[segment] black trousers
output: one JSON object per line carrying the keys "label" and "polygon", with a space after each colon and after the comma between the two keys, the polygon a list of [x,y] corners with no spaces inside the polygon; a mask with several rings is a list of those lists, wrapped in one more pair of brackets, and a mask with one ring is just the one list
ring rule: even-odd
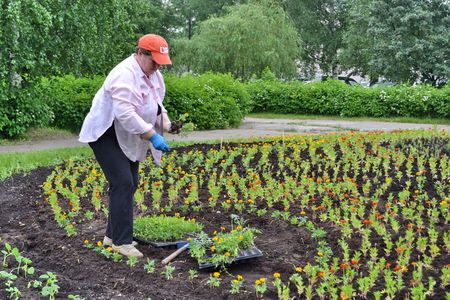
{"label": "black trousers", "polygon": [[109,184],[109,214],[106,232],[106,236],[113,240],[114,245],[131,244],[133,237],[133,220],[134,194],[138,186],[139,180],[138,172],[139,166],[139,162],[133,162],[128,159],[119,146],[113,124],[97,141],[89,143],[101,168],[103,171]]}

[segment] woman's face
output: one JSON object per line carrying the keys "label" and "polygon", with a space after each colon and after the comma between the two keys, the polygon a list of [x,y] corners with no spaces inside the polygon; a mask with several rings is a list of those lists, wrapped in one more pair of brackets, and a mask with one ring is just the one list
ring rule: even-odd
{"label": "woman's face", "polygon": [[147,55],[141,52],[139,52],[138,55],[140,58],[141,63],[140,65],[144,73],[148,76],[152,75],[154,73],[159,69],[160,65],[153,60],[151,55]]}

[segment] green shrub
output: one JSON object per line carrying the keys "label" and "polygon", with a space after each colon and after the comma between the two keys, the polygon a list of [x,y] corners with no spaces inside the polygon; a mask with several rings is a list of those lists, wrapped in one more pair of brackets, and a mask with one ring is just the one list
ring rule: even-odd
{"label": "green shrub", "polygon": [[236,80],[229,74],[218,74],[206,73],[199,76],[186,75],[181,77],[170,75],[165,75],[166,89],[165,106],[169,112],[172,119],[178,118],[178,116],[187,112],[189,113],[189,121],[194,123],[198,129],[215,129],[233,127],[238,126],[243,118],[251,109],[251,105],[250,98],[243,84]]}
{"label": "green shrub", "polygon": [[89,111],[95,94],[102,84],[104,80],[104,76],[95,76],[88,78],[76,78],[70,74],[63,77],[54,77],[49,80],[44,78],[41,82],[42,87],[46,92],[46,101],[52,109],[55,115],[52,125],[58,128],[65,129],[75,132],[80,130],[85,117]]}
{"label": "green shrub", "polygon": [[[244,86],[227,74],[208,74],[196,77],[189,75],[181,77],[165,74],[166,94],[164,102],[172,120],[176,119],[185,112],[189,113],[188,122],[193,122],[198,129],[212,129],[225,128],[239,125],[244,115],[251,110],[250,98]],[[90,108],[95,94],[104,81],[104,76],[96,76],[89,78],[78,78],[69,75],[62,77],[56,77],[42,80],[40,85],[46,92],[46,101],[56,115],[52,125],[58,128],[66,129],[76,132],[80,130],[83,121]]]}
{"label": "green shrub", "polygon": [[438,117],[445,118],[449,116],[450,88],[437,89],[427,85],[411,86],[404,85],[380,88],[365,88],[358,86],[349,86],[340,81],[334,80],[320,81],[307,84],[299,81],[283,82],[275,79],[261,80],[252,81],[246,84],[246,88],[249,93],[253,103],[253,112],[266,112],[286,114],[309,114],[354,117],[362,116],[373,117],[391,117],[395,116],[414,117]]}
{"label": "green shrub", "polygon": [[44,97],[44,93],[40,86],[33,83],[28,83],[24,86],[20,87],[11,87],[7,81],[0,81],[0,88],[2,92],[0,94],[0,138],[15,138],[21,136],[29,129],[33,127],[46,126],[52,121],[54,116],[52,111],[47,104],[43,101]]}

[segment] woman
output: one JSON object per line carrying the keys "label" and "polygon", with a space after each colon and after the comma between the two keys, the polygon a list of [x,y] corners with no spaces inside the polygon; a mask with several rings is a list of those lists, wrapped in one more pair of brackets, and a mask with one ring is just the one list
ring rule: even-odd
{"label": "woman", "polygon": [[162,134],[163,129],[170,132],[179,131],[179,123],[172,125],[163,104],[165,89],[163,77],[159,70],[160,65],[171,64],[168,45],[163,37],[153,34],[147,34],[140,38],[134,54],[122,61],[109,73],[102,86],[95,95],[90,111],[84,121],[80,134],[79,142],[89,143],[109,183],[109,211],[108,222],[103,244],[126,256],[143,257],[133,241],[133,216],[134,196],[139,180],[138,175],[139,163],[145,160],[149,142],[152,155],[156,164],[160,163],[162,151],[171,151]]}

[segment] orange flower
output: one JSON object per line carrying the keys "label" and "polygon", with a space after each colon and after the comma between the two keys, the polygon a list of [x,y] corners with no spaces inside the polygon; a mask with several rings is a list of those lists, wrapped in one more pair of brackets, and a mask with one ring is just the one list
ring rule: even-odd
{"label": "orange flower", "polygon": [[405,249],[401,247],[397,247],[396,250],[397,253],[399,254],[403,253]]}
{"label": "orange flower", "polygon": [[367,219],[365,219],[364,221],[363,219],[363,224],[366,225],[371,225],[372,223],[373,222]]}
{"label": "orange flower", "polygon": [[397,265],[394,267],[395,272],[396,271],[400,271],[402,269],[401,266]]}
{"label": "orange flower", "polygon": [[350,266],[346,263],[341,263],[340,266],[341,269],[345,269],[349,267]]}
{"label": "orange flower", "polygon": [[352,265],[356,265],[359,264],[359,260],[355,259],[352,259],[351,262]]}

